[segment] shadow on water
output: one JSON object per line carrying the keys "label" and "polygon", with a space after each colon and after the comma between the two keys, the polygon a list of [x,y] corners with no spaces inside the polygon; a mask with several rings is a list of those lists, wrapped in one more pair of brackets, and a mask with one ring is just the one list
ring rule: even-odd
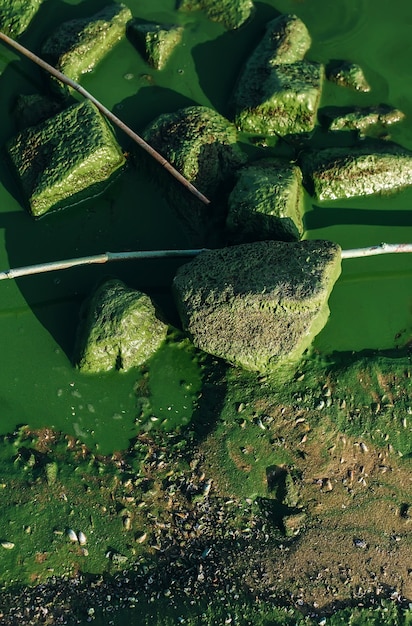
{"label": "shadow on water", "polygon": [[[144,127],[160,115],[170,113],[182,108],[198,105],[198,103],[191,99],[173,90],[150,83],[151,79],[151,75],[147,73],[147,86],[141,87],[135,95],[125,99],[115,107],[113,112],[134,129],[138,127],[138,131],[142,131]],[[118,134],[118,140],[127,141],[132,142],[123,134]]]}
{"label": "shadow on water", "polygon": [[214,40],[199,44],[193,48],[192,53],[200,86],[218,112],[227,117],[231,114],[231,107],[230,100],[237,80],[245,63],[256,46],[264,32],[266,23],[278,16],[279,12],[266,4],[256,3],[254,13],[247,23],[237,30],[233,31],[228,31]]}
{"label": "shadow on water", "polygon": [[312,211],[307,212],[304,217],[306,230],[312,230],[337,225],[359,225],[382,226],[403,226],[412,227],[412,216],[410,211],[400,210],[371,210],[356,208],[330,207],[323,207],[312,205]]}

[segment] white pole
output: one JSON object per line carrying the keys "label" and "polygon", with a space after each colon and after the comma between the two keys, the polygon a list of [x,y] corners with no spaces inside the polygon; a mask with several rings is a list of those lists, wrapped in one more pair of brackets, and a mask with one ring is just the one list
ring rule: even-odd
{"label": "white pole", "polygon": [[[40,264],[7,270],[0,272],[0,280],[19,278],[25,276],[43,273],[70,268],[83,265],[102,264],[113,261],[117,261],[139,259],[148,259],[182,257],[193,257],[208,249],[183,249],[179,250],[159,250],[149,251],[115,252],[117,253],[108,252],[96,255]],[[379,245],[366,248],[362,248],[342,250],[341,257],[343,260],[383,254],[408,253],[412,253],[412,244],[389,244],[383,243]]]}
{"label": "white pole", "polygon": [[369,256],[384,254],[407,253],[412,253],[412,244],[392,244],[382,243],[378,245],[366,248],[361,248],[345,250],[342,250],[341,257],[343,259],[359,258]]}
{"label": "white pole", "polygon": [[25,276],[38,274],[75,267],[83,265],[102,264],[112,261],[117,261],[139,259],[172,258],[170,257],[193,257],[203,251],[202,249],[194,249],[192,250],[169,250],[147,251],[123,252],[112,253],[108,252],[97,255],[40,264],[7,270],[0,272],[0,280],[19,278]]}

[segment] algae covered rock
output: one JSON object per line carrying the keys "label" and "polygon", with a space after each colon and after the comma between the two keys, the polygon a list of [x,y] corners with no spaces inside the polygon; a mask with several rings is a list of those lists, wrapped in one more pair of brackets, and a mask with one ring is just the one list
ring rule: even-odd
{"label": "algae covered rock", "polygon": [[291,15],[283,15],[268,23],[265,34],[246,64],[234,94],[235,122],[237,127],[245,132],[266,135],[278,134],[283,135],[311,131],[315,126],[323,79],[323,65],[308,61],[303,58],[310,46],[311,40],[308,32],[301,19]]}
{"label": "algae covered rock", "polygon": [[76,81],[83,74],[92,70],[96,65],[113,47],[119,41],[125,36],[127,23],[133,18],[129,8],[122,4],[113,4],[106,7],[91,17],[75,19],[62,23],[58,29],[47,39],[42,48],[42,53],[46,59],[60,71]]}
{"label": "algae covered rock", "polygon": [[150,65],[154,68],[160,70],[164,68],[174,50],[181,43],[184,27],[173,25],[146,23],[134,23],[130,25],[128,32],[131,38],[136,44],[141,53]]}
{"label": "algae covered rock", "polygon": [[[144,130],[143,137],[150,145],[164,156],[186,179],[211,200],[215,199],[221,186],[246,160],[246,156],[241,150],[237,142],[238,138],[235,126],[212,109],[202,106],[191,106],[172,113],[161,115]],[[195,241],[204,241],[211,227],[212,215],[210,208],[204,205],[167,174],[164,186],[168,200],[187,227],[190,234]],[[158,181],[158,167],[156,167],[156,177]]]}
{"label": "algae covered rock", "polygon": [[207,15],[210,20],[221,23],[228,29],[236,29],[243,25],[251,16],[254,11],[254,5],[252,0],[178,0],[178,6],[179,10],[186,11],[190,11],[203,10]]}
{"label": "algae covered rock", "polygon": [[276,371],[283,364],[294,362],[310,344],[315,335],[322,329],[327,320],[329,312],[327,300],[334,284],[340,273],[340,249],[338,245],[327,241],[305,241],[289,243],[270,241],[245,244],[203,252],[190,262],[179,269],[173,284],[174,293],[183,326],[196,346],[205,351],[249,370],[264,372]]}
{"label": "algae covered rock", "polygon": [[43,1],[44,0],[0,0],[0,31],[13,38],[17,37],[25,31],[38,10]]}
{"label": "algae covered rock", "polygon": [[95,194],[102,189],[102,184],[106,184],[114,172],[124,164],[125,158],[107,122],[92,103],[86,100],[82,103],[73,105],[37,126],[27,128],[14,137],[7,145],[9,155],[18,175],[32,215],[37,217],[53,209],[73,204],[90,195]]}
{"label": "algae covered rock", "polygon": [[149,296],[126,286],[122,281],[115,279],[110,279],[99,286],[86,305],[78,335],[75,360],[81,371],[91,373],[105,372],[115,368],[119,370],[126,371],[143,363],[151,357],[160,346],[166,337],[167,327],[157,316],[155,308]]}
{"label": "algae covered rock", "polygon": [[355,130],[359,131],[360,135],[370,134],[373,132],[378,133],[390,125],[402,122],[405,118],[405,114],[400,110],[387,105],[377,105],[379,106],[361,107],[326,107],[319,112],[319,116],[328,129],[334,131],[348,131]]}
{"label": "algae covered rock", "polygon": [[273,158],[267,158],[255,162],[240,169],[236,174],[237,182],[228,199],[228,213],[226,225],[232,241],[239,242],[248,242],[268,239],[288,241],[299,240],[303,233],[302,217],[303,213],[303,192],[301,183],[302,177],[299,167],[285,160]]}
{"label": "algae covered rock", "polygon": [[301,164],[304,175],[305,183],[310,193],[318,200],[334,200],[382,193],[386,193],[408,187],[412,184],[412,152],[406,150],[395,144],[383,142],[374,142],[351,148],[330,148],[308,153],[302,156]]}
{"label": "algae covered rock", "polygon": [[342,86],[361,92],[369,92],[371,88],[364,75],[362,68],[358,64],[345,61],[331,63],[326,69],[326,76],[328,80]]}

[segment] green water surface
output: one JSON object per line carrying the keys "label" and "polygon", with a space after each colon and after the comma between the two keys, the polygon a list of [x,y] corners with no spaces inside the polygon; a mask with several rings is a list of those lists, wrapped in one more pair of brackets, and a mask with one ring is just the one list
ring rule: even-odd
{"label": "green water surface", "polygon": [[[373,90],[364,95],[326,83],[321,105],[368,105],[384,103],[400,108],[407,115],[404,122],[390,130],[394,140],[412,150],[412,111],[411,52],[412,3],[408,0],[356,0],[270,0],[256,3],[255,17],[237,32],[226,32],[222,25],[208,21],[202,13],[177,13],[174,0],[125,0],[135,17],[157,22],[179,23],[185,26],[183,42],[163,71],[151,70],[128,40],[122,41],[81,84],[138,132],[157,115],[193,104],[211,106],[224,115],[229,115],[229,99],[239,71],[261,35],[265,22],[282,12],[293,12],[304,20],[314,40],[308,57],[325,63],[332,59],[346,59],[360,64]],[[111,274],[150,294],[175,324],[176,320],[169,289],[179,260],[137,262],[72,270],[0,283],[0,433],[6,433],[20,423],[58,428],[107,453],[125,448],[141,426],[139,396],[144,385],[144,371],[93,376],[79,374],[71,361],[80,305],[98,279]],[[150,179],[133,158],[124,172],[102,195],[35,222],[26,212],[23,198],[2,151],[0,163],[0,269],[109,251],[190,247],[184,231],[160,193],[155,179]],[[344,261],[342,274],[330,298],[331,319],[314,344],[325,355],[337,351],[387,350],[404,346],[412,337],[412,254]],[[412,190],[389,196],[318,204],[306,197],[306,237],[336,240],[343,248],[412,241]],[[148,366],[152,415],[162,423],[172,414],[171,426],[188,423],[194,411],[201,382],[201,368],[195,356],[177,348],[180,339],[173,337]],[[1,146],[16,133],[13,108],[18,93],[43,93],[45,80],[39,69],[2,45],[0,51],[0,142]],[[63,20],[92,14],[107,4],[106,0],[46,0],[21,42],[38,51],[44,38]],[[336,138],[315,133],[313,144],[334,143]],[[130,141],[118,132],[118,138],[125,151],[130,152]],[[336,136],[337,143],[348,139]]]}

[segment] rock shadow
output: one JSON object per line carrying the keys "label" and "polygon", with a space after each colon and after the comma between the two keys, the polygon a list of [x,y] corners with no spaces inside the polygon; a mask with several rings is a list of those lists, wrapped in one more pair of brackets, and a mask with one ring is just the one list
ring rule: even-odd
{"label": "rock shadow", "polygon": [[266,23],[278,16],[280,12],[265,4],[255,3],[256,10],[250,20],[237,30],[227,32],[215,39],[195,46],[192,51],[200,86],[217,111],[229,119],[233,116],[233,107],[231,100],[234,89],[245,63],[256,46],[264,32]]}

